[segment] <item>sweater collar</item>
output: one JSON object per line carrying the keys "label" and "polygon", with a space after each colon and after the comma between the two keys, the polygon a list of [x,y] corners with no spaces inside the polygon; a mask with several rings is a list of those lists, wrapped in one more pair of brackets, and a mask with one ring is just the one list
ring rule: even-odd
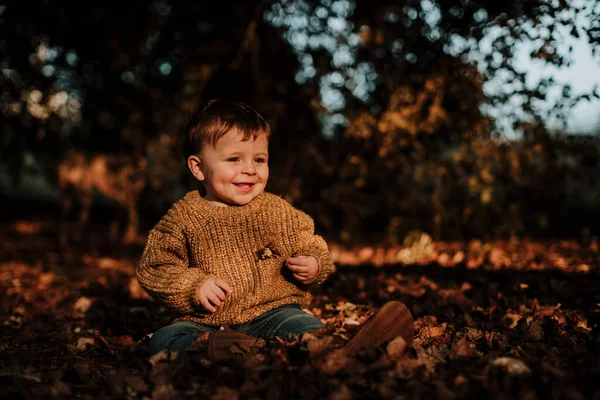
{"label": "sweater collar", "polygon": [[218,218],[241,217],[246,216],[258,210],[266,197],[265,191],[245,205],[241,206],[230,206],[224,207],[215,205],[203,198],[200,194],[198,190],[194,190],[187,193],[185,197],[188,202],[201,214],[211,216]]}

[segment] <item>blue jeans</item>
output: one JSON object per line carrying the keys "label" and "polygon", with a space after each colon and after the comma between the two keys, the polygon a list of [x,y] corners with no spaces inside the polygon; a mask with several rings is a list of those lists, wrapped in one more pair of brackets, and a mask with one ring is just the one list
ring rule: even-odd
{"label": "blue jeans", "polygon": [[[286,338],[290,335],[297,336],[320,328],[325,325],[317,318],[305,312],[297,305],[285,305],[263,313],[248,323],[233,326],[229,328],[253,337],[270,338],[277,337]],[[161,328],[155,332],[149,342],[149,354],[153,355],[163,350],[178,350],[178,359],[183,360],[187,359],[186,349],[204,332],[215,332],[220,328],[213,326],[204,325],[189,321],[182,321]]]}

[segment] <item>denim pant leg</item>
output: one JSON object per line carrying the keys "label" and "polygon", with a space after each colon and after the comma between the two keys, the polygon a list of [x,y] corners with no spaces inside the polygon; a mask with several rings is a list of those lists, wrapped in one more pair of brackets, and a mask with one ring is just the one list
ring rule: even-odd
{"label": "denim pant leg", "polygon": [[242,332],[250,336],[257,337],[270,338],[275,337],[288,338],[289,335],[298,336],[304,333],[316,330],[325,325],[316,317],[303,311],[299,305],[285,305],[264,313],[248,323],[232,327],[234,329]]}
{"label": "denim pant leg", "polygon": [[185,349],[191,345],[203,332],[215,332],[218,328],[199,324],[189,321],[181,321],[158,329],[153,335],[148,344],[150,356],[156,354],[163,350],[178,350],[178,360],[186,360],[187,356]]}

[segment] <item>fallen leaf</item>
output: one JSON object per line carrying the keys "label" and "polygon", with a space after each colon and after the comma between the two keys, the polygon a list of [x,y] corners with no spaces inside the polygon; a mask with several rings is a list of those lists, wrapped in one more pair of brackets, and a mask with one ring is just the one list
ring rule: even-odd
{"label": "fallen leaf", "polygon": [[398,336],[387,344],[387,348],[386,348],[388,356],[394,361],[399,360],[405,353],[408,346],[404,338]]}
{"label": "fallen leaf", "polygon": [[447,324],[445,323],[439,325],[433,326],[426,326],[421,328],[419,336],[429,339],[434,338],[436,338],[443,335],[446,331]]}
{"label": "fallen leaf", "polygon": [[140,393],[148,393],[150,388],[148,384],[144,380],[141,376],[133,376],[129,375],[125,377],[125,381],[130,393],[133,392],[134,396]]}
{"label": "fallen leaf", "polygon": [[101,335],[97,333],[95,333],[93,339],[94,337],[94,342],[96,343],[97,347],[102,348],[106,350],[112,355],[114,355],[114,351],[113,350],[105,338]]}
{"label": "fallen leaf", "polygon": [[77,362],[73,365],[73,369],[77,372],[78,377],[83,381],[87,381],[90,377],[91,373],[89,364],[82,362]]}
{"label": "fallen leaf", "polygon": [[139,283],[136,277],[131,277],[129,280],[128,287],[128,291],[130,296],[134,299],[138,299],[153,300],[151,296],[148,293]]}
{"label": "fallen leaf", "polygon": [[95,342],[93,338],[85,338],[83,337],[78,339],[76,347],[76,351],[79,352],[83,352],[95,346]]}
{"label": "fallen leaf", "polygon": [[485,337],[485,336],[484,332],[478,329],[470,327],[467,327],[467,335],[468,339],[475,342]]}
{"label": "fallen leaf", "polygon": [[315,338],[311,339],[307,342],[307,346],[309,353],[311,357],[315,358],[319,356],[325,352],[330,346],[334,336],[326,336],[321,339]]}
{"label": "fallen leaf", "polygon": [[347,385],[342,383],[329,397],[330,400],[352,400],[354,397]]}
{"label": "fallen leaf", "polygon": [[522,315],[515,313],[511,312],[507,312],[504,316],[501,321],[508,324],[508,327],[512,329],[516,327],[518,323],[518,322],[522,317]]}
{"label": "fallen leaf", "polygon": [[148,361],[153,367],[160,363],[164,361],[169,362],[176,359],[177,357],[178,351],[176,350],[163,350],[158,353],[150,357]]}
{"label": "fallen leaf", "polygon": [[92,304],[92,300],[84,296],[81,296],[75,303],[73,307],[75,317],[83,318],[85,314],[90,308]]}
{"label": "fallen leaf", "polygon": [[527,327],[526,334],[527,338],[533,341],[537,342],[542,340],[544,336],[544,332],[542,326],[543,320],[539,316],[530,321]]}
{"label": "fallen leaf", "polygon": [[475,351],[474,346],[472,346],[465,335],[461,339],[453,343],[452,348],[450,352],[450,359],[454,360],[461,359],[467,359],[472,357],[475,355]]}
{"label": "fallen leaf", "polygon": [[52,384],[50,388],[50,392],[52,396],[52,397],[63,398],[66,396],[70,396],[72,393],[70,388],[66,383],[61,380],[55,380]]}
{"label": "fallen leaf", "polygon": [[345,349],[337,349],[328,353],[324,358],[324,360],[320,359],[315,363],[321,370],[327,374],[331,375],[335,374],[349,365],[350,365],[351,361]]}
{"label": "fallen leaf", "polygon": [[585,264],[581,264],[576,268],[577,272],[585,273],[589,273],[591,269],[589,265]]}
{"label": "fallen leaf", "polygon": [[135,343],[132,336],[128,335],[124,335],[126,336],[120,336],[116,338],[113,342],[114,345],[122,347],[130,347],[135,345]]}
{"label": "fallen leaf", "polygon": [[506,372],[510,375],[517,376],[525,376],[530,375],[532,371],[530,369],[523,361],[516,359],[508,357],[501,357],[492,361],[491,364],[494,367],[500,368]]}

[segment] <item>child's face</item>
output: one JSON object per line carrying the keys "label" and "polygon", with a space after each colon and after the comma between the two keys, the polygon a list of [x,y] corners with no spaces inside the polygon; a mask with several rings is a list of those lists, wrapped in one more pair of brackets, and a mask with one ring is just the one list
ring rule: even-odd
{"label": "child's face", "polygon": [[241,135],[234,128],[220,138],[214,147],[210,145],[206,145],[197,157],[197,171],[189,161],[196,156],[191,156],[188,160],[188,165],[197,179],[203,182],[207,192],[205,199],[221,206],[244,205],[248,203],[264,191],[269,176],[268,157],[268,140],[264,135],[257,138],[243,141]]}

